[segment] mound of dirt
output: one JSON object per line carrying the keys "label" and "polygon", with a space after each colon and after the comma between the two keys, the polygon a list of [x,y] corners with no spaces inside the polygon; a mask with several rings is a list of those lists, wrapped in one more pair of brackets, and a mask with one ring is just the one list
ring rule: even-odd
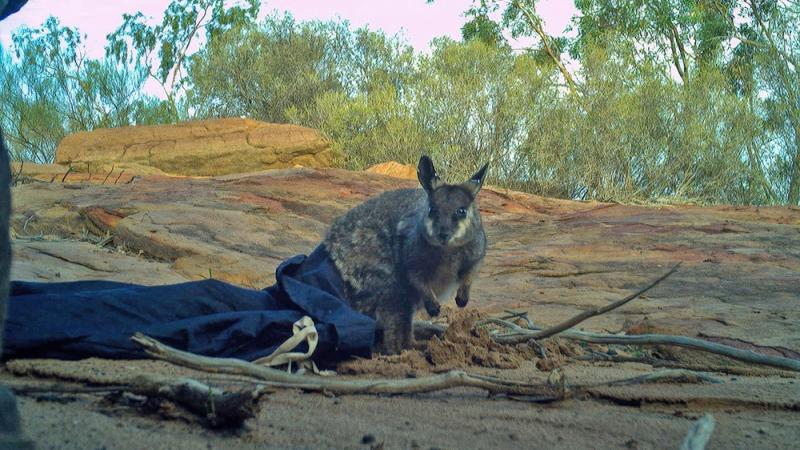
{"label": "mound of dirt", "polygon": [[341,374],[358,375],[368,374],[390,377],[412,377],[420,374],[442,372],[457,369],[476,368],[517,369],[526,361],[535,361],[538,369],[548,371],[561,366],[571,357],[583,354],[579,346],[557,338],[549,339],[542,345],[546,356],[542,358],[535,347],[527,344],[506,345],[497,343],[492,339],[488,329],[474,326],[483,316],[478,310],[461,310],[445,307],[442,314],[444,321],[449,323],[447,330],[441,338],[435,336],[417,349],[405,351],[397,355],[377,355],[370,359],[358,359],[340,363],[336,370]]}

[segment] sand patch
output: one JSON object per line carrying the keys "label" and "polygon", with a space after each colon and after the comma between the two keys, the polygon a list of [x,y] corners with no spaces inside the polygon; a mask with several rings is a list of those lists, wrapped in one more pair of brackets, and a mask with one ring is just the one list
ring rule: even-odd
{"label": "sand patch", "polygon": [[357,359],[344,362],[338,365],[337,373],[352,375],[369,374],[390,377],[412,377],[423,374],[443,372],[451,370],[472,368],[517,369],[526,361],[534,361],[539,370],[548,371],[563,365],[572,357],[582,355],[583,351],[578,345],[556,338],[547,339],[543,344],[545,357],[533,346],[526,344],[505,345],[493,341],[488,328],[475,328],[475,323],[484,317],[479,311],[473,309],[463,310],[444,308],[442,312],[443,321],[448,323],[448,329],[441,338],[435,336],[426,342],[418,342],[418,348],[411,350],[407,350],[397,355],[376,355],[369,359]]}

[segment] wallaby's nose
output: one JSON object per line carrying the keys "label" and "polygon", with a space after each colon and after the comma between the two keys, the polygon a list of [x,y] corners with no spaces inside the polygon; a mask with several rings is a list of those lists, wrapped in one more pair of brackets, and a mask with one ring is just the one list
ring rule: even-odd
{"label": "wallaby's nose", "polygon": [[439,236],[440,241],[444,243],[448,241],[449,239],[449,234],[446,232],[441,232],[440,231]]}

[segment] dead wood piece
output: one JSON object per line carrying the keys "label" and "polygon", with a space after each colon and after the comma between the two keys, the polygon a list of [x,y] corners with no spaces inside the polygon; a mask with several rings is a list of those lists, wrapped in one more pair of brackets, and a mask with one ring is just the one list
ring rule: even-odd
{"label": "dead wood piece", "polygon": [[73,170],[73,168],[71,164],[68,167],[67,171],[64,174],[61,180],[61,183],[64,183],[67,177]]}
{"label": "dead wood piece", "polygon": [[507,341],[507,343],[517,343],[525,341],[531,338],[536,339],[542,339],[557,334],[574,326],[592,317],[600,315],[622,306],[645,293],[670,276],[680,267],[681,263],[676,263],[670,270],[647,286],[632,294],[622,299],[600,308],[594,308],[583,312],[561,323],[549,328],[535,332],[533,336],[521,337],[514,340]]}
{"label": "dead wood piece", "polygon": [[717,354],[748,363],[763,365],[800,372],[800,360],[762,354],[725,345],[689,337],[653,334],[639,335],[609,335],[572,331],[561,333],[561,337],[585,342],[606,344],[641,345],[651,346],[656,345],[672,345]]}
{"label": "dead wood piece", "polygon": [[210,428],[236,428],[241,427],[244,421],[255,416],[256,410],[256,400],[251,392],[225,392],[220,389],[209,386],[190,378],[173,378],[146,376],[139,375],[131,386],[130,392],[142,395],[164,397],[182,406],[191,412],[205,419]]}
{"label": "dead wood piece", "polygon": [[[748,363],[770,366],[782,369],[800,372],[800,360],[762,354],[700,339],[682,336],[663,335],[657,334],[633,335],[614,335],[583,332],[569,330],[560,332],[559,336],[568,339],[600,344],[640,345],[644,346],[663,345],[677,346],[717,354]],[[495,324],[510,328],[512,332],[492,335],[495,341],[506,344],[522,342],[526,340],[537,339],[538,330],[529,330],[508,321],[496,318],[488,318],[480,321],[475,325]]]}
{"label": "dead wood piece", "polygon": [[704,373],[678,369],[669,369],[633,377],[607,382],[583,386],[581,387],[616,386],[623,386],[643,384],[671,382],[678,383],[705,383],[720,384],[724,381]]}
{"label": "dead wood piece", "polygon": [[305,391],[320,392],[338,395],[345,394],[408,394],[429,392],[460,387],[471,387],[485,390],[493,394],[514,394],[532,396],[539,402],[550,402],[562,400],[566,393],[545,384],[531,384],[491,377],[469,374],[462,371],[452,371],[442,374],[426,377],[403,379],[378,379],[346,380],[309,376],[301,376],[270,368],[253,364],[239,359],[206,357],[185,352],[172,348],[144,335],[138,333],[131,338],[134,342],[143,347],[148,354],[156,358],[182,366],[213,373],[223,373],[247,376],[262,380],[267,387],[300,389]]}
{"label": "dead wood piece", "polygon": [[593,353],[576,358],[581,361],[598,362],[631,363],[647,364],[655,368],[682,369],[696,371],[720,373],[734,375],[762,377],[767,376],[776,376],[786,378],[797,378],[795,373],[778,369],[747,366],[723,365],[715,365],[693,364],[663,359],[650,356],[636,357]]}
{"label": "dead wood piece", "polygon": [[105,184],[108,179],[113,172],[113,171],[115,167],[116,166],[112,165],[111,169],[105,177],[102,183],[103,184]]}
{"label": "dead wood piece", "polygon": [[414,321],[413,325],[413,329],[415,340],[420,341],[428,341],[435,336],[440,337],[443,335],[447,328],[446,326],[426,321]]}
{"label": "dead wood piece", "polygon": [[61,383],[46,385],[10,385],[11,389],[18,395],[61,394],[89,394],[115,392],[127,392],[148,397],[169,400],[201,418],[203,423],[210,428],[219,429],[240,428],[247,419],[255,417],[257,410],[257,402],[262,390],[257,388],[235,392],[226,392],[218,388],[207,385],[191,378],[159,376],[144,374],[113,380],[113,384],[100,386],[69,385]]}
{"label": "dead wood piece", "polygon": [[702,418],[698,419],[691,427],[680,448],[682,450],[704,450],[715,428],[715,420],[713,416],[709,414],[705,414]]}

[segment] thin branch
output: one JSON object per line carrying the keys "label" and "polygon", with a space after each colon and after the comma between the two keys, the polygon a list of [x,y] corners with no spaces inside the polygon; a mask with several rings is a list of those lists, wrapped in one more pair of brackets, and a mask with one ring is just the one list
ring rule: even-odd
{"label": "thin branch", "polygon": [[[677,336],[654,334],[632,335],[612,335],[571,331],[564,331],[558,335],[567,339],[600,344],[642,345],[643,346],[668,345],[689,348],[696,350],[717,354],[748,363],[763,365],[800,372],[800,360],[762,354],[700,339],[682,336]],[[528,339],[533,339],[537,332],[533,330],[526,330],[520,327],[519,329],[505,335],[501,334],[493,336],[496,341],[502,343],[517,343],[523,341],[522,337],[526,334]]]}
{"label": "thin branch", "polygon": [[469,374],[462,371],[451,371],[443,374],[426,377],[406,379],[388,379],[346,380],[308,376],[301,376],[231,358],[215,358],[192,354],[172,348],[138,332],[131,340],[144,348],[147,353],[153,357],[186,367],[213,373],[222,373],[252,377],[264,381],[267,387],[300,389],[305,391],[322,392],[337,394],[400,394],[423,393],[459,387],[472,387],[482,389],[494,394],[510,394],[535,396],[538,402],[551,402],[563,399],[565,394],[561,389],[545,384],[530,384],[490,377]]}
{"label": "thin branch", "polygon": [[594,316],[600,315],[622,306],[650,290],[675,272],[679,267],[681,263],[678,263],[662,276],[652,282],[647,286],[632,294],[620,300],[600,308],[596,308],[585,311],[559,324],[541,331],[531,332],[528,329],[517,341],[509,340],[509,342],[522,342],[531,339],[542,339],[557,334],[574,326]]}
{"label": "thin branch", "polygon": [[63,394],[90,394],[125,391],[144,396],[167,399],[180,405],[190,412],[200,417],[205,425],[211,428],[238,428],[248,419],[255,417],[258,397],[263,390],[259,387],[233,392],[226,392],[218,388],[207,385],[191,378],[141,374],[130,376],[123,376],[118,379],[113,380],[113,384],[102,386],[71,386],[60,384],[53,384],[41,386],[19,385],[10,388],[19,395],[30,395],[50,393]]}
{"label": "thin branch", "polygon": [[561,60],[560,57],[552,47],[549,36],[545,32],[542,25],[541,19],[536,15],[535,10],[533,12],[520,2],[516,0],[513,3],[523,14],[526,18],[528,23],[541,40],[545,51],[554,62],[564,78],[572,94],[577,94],[577,85],[572,76]]}
{"label": "thin branch", "polygon": [[697,420],[690,429],[680,448],[682,450],[704,450],[715,428],[715,420],[713,416],[707,413],[703,417]]}
{"label": "thin branch", "polygon": [[64,183],[68,175],[72,172],[73,168],[71,164],[68,167],[67,171],[64,174],[61,180],[62,183]]}
{"label": "thin branch", "polygon": [[105,184],[108,179],[113,172],[114,168],[115,168],[113,164],[111,168],[111,169],[106,176],[101,184]]}
{"label": "thin branch", "polygon": [[720,384],[724,381],[704,373],[681,369],[668,369],[629,378],[594,384],[580,386],[587,388],[591,387],[610,386],[623,386],[663,382],[667,381],[683,383],[705,383]]}

